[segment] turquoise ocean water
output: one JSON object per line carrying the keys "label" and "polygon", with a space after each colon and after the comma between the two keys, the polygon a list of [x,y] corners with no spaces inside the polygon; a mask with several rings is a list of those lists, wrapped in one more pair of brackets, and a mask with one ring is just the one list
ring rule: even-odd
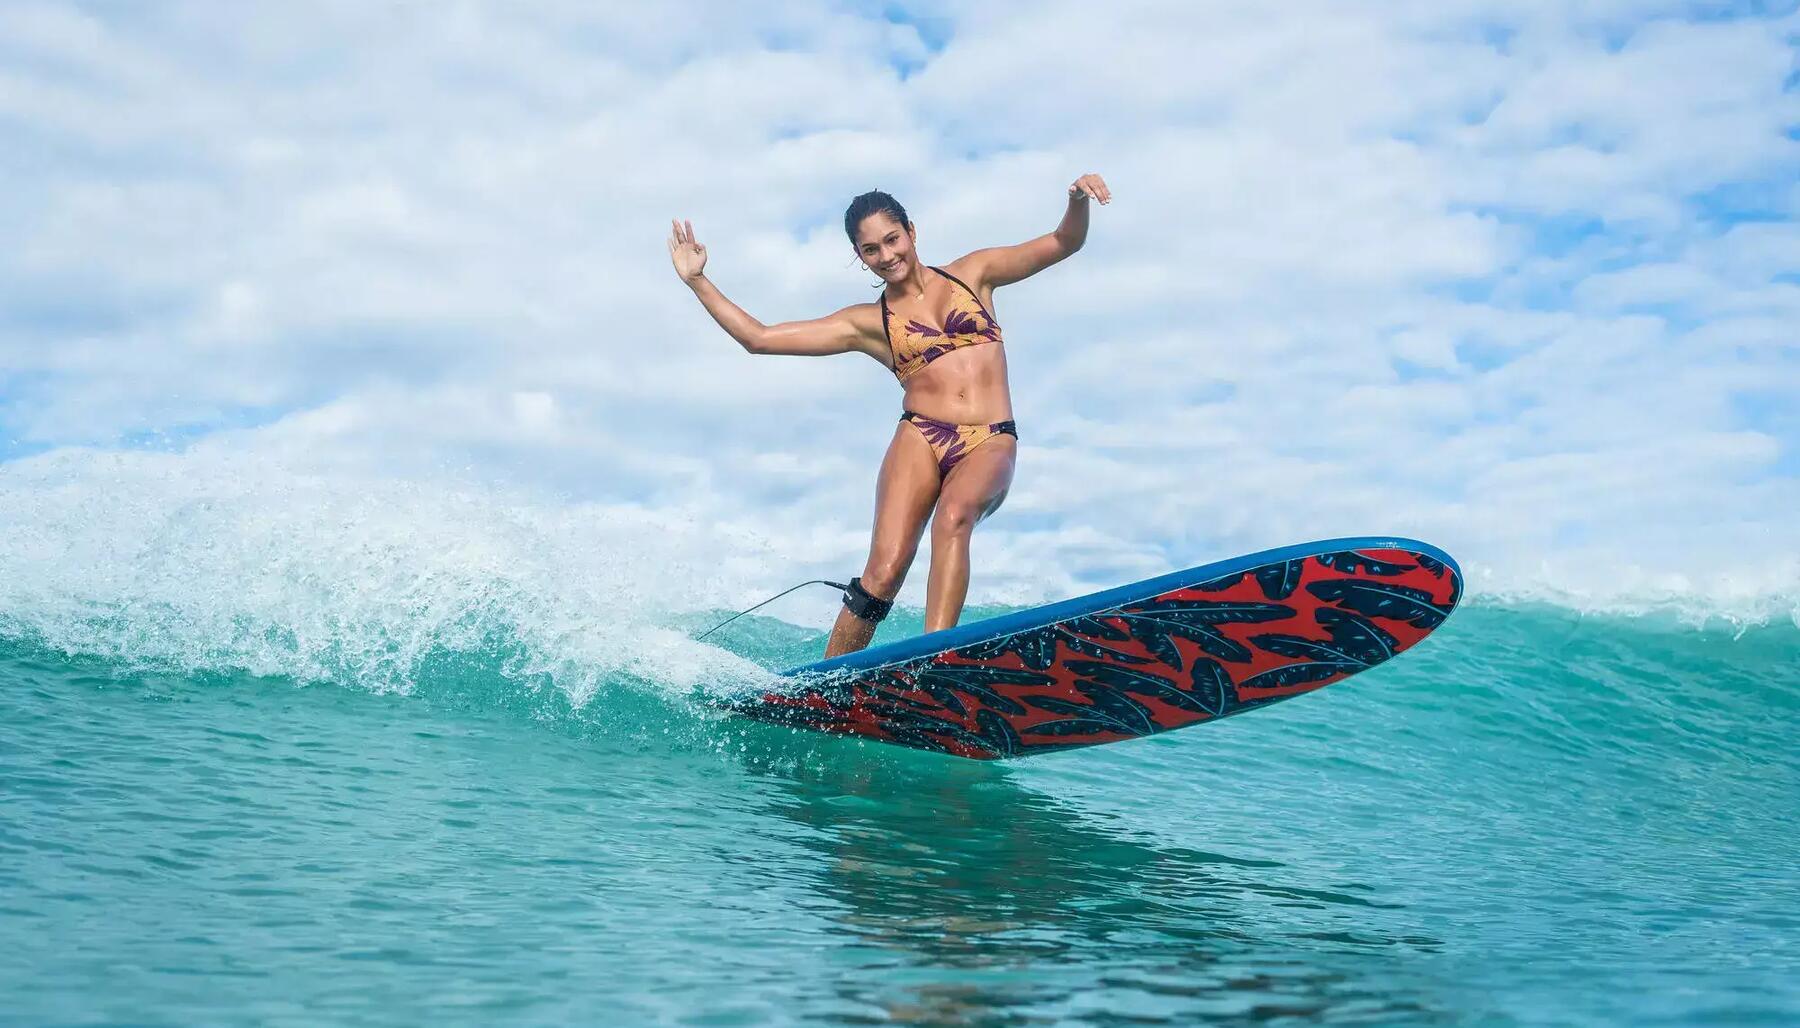
{"label": "turquoise ocean water", "polygon": [[[661,672],[647,659],[570,687],[515,625],[392,641],[391,661],[333,661],[325,642],[306,671],[271,675],[170,610],[88,610],[81,633],[17,604],[59,602],[51,586],[9,593],[0,628],[0,1018],[10,1023],[387,1023],[593,1020],[682,1023],[1789,1024],[1800,1022],[1799,629],[1784,620],[1740,631],[1475,600],[1414,652],[1347,683],[1233,720],[1152,739],[1004,764],[982,764],[718,718],[693,701],[708,674]],[[719,638],[730,666],[781,667],[816,655],[819,634],[773,619],[748,619]],[[883,626],[886,638],[918,629],[914,610]],[[296,626],[279,645],[305,649]]]}

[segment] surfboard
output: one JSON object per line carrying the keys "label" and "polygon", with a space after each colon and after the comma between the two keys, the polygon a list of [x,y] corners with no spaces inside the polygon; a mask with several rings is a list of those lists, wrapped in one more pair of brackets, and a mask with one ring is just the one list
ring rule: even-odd
{"label": "surfboard", "polygon": [[1365,672],[1412,647],[1444,623],[1462,596],[1462,573],[1452,557],[1427,543],[1390,536],[1328,540],[1268,550],[840,656],[785,671],[792,684],[729,704],[730,710],[761,721],[979,759],[1006,759],[1146,737],[1255,710]]}

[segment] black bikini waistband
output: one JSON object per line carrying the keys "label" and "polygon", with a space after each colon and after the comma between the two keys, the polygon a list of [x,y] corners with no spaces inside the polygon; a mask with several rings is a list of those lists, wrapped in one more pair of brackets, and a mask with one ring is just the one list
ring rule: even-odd
{"label": "black bikini waistband", "polygon": [[[929,418],[909,410],[903,410],[899,417],[899,421],[913,421],[922,422],[954,428],[965,427],[955,423],[941,421]],[[1011,419],[998,422],[988,423],[986,426],[990,431],[1009,434],[1017,438],[1016,422]]]}

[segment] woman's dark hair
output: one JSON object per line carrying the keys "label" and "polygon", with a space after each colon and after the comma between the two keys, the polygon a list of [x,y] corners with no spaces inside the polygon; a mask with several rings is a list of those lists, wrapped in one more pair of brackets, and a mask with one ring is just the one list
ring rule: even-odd
{"label": "woman's dark hair", "polygon": [[853,199],[845,214],[845,229],[854,247],[856,240],[856,231],[864,219],[874,214],[885,213],[895,219],[899,224],[908,229],[912,227],[903,207],[888,193],[877,190],[861,194]]}

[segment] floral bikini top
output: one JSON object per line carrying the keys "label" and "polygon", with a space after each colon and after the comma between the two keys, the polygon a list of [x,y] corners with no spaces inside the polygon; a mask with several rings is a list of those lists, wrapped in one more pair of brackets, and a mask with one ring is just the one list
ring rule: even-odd
{"label": "floral bikini top", "polygon": [[940,268],[930,268],[961,287],[967,297],[958,297],[955,293],[941,329],[910,319],[896,339],[890,324],[891,314],[884,291],[880,303],[884,327],[893,357],[893,372],[902,382],[937,358],[958,348],[983,343],[1001,341],[1000,328],[973,291],[959,279]]}

